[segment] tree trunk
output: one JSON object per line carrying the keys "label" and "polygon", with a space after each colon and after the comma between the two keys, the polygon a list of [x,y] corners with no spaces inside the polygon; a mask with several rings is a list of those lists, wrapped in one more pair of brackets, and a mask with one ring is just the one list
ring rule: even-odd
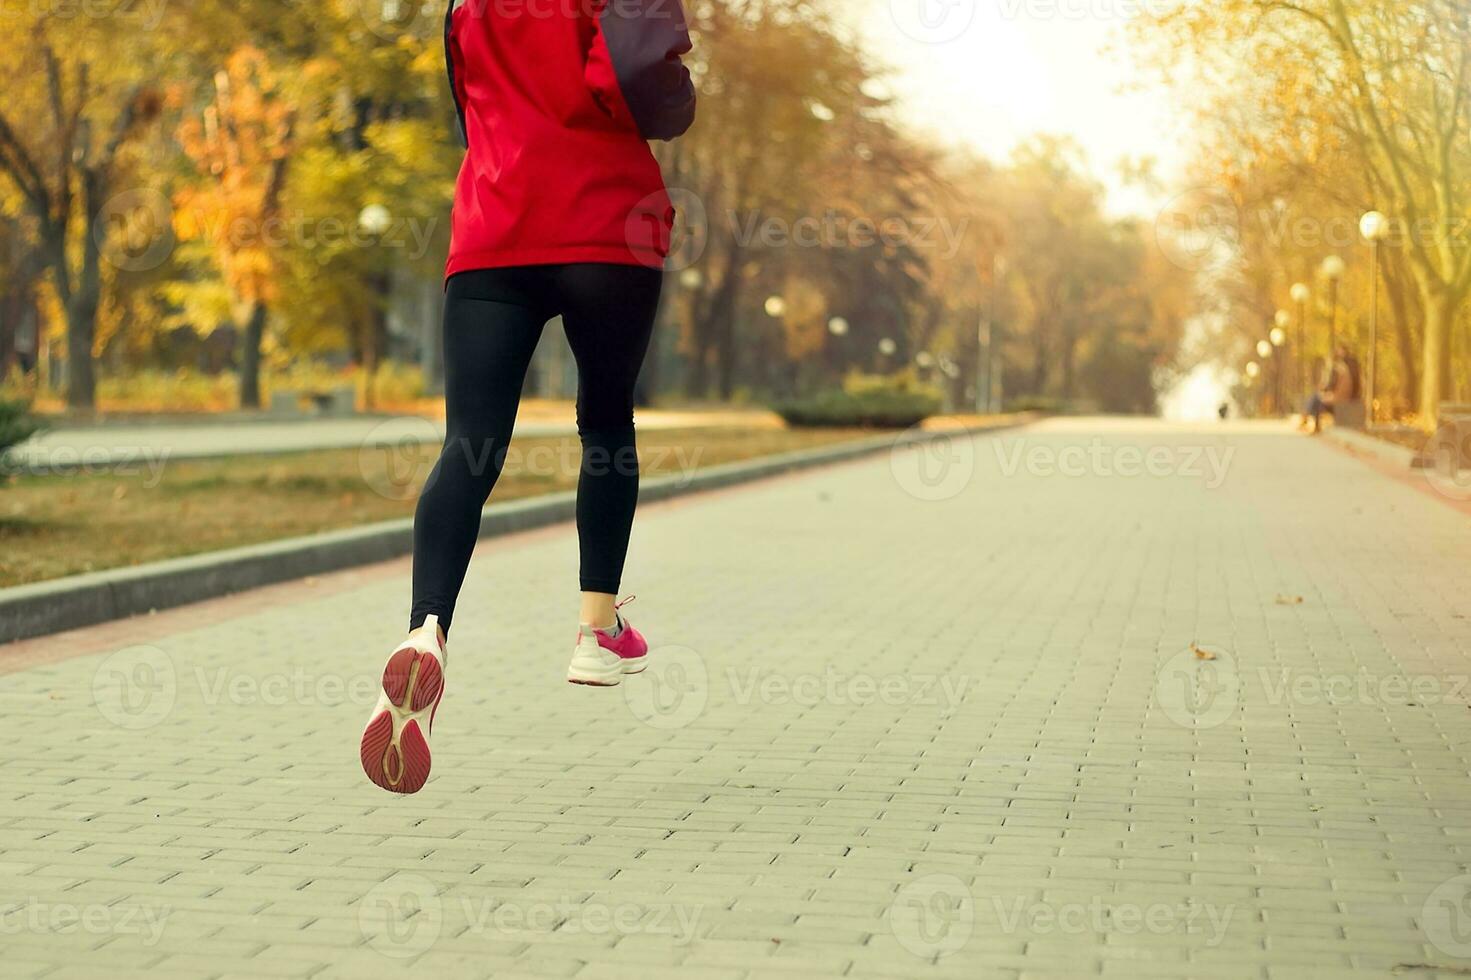
{"label": "tree trunk", "polygon": [[738,249],[733,249],[730,262],[716,296],[711,313],[711,324],[718,391],[721,397],[728,400],[732,392],[733,380],[736,301],[739,293],[740,259]]}
{"label": "tree trunk", "polygon": [[635,406],[641,408],[651,407],[661,381],[662,355],[666,334],[677,327],[675,314],[676,302],[673,287],[673,277],[666,273],[661,290],[660,300],[650,343],[635,385]]}
{"label": "tree trunk", "polygon": [[1074,393],[1076,352],[1077,340],[1072,334],[1071,329],[1065,327],[1061,333],[1061,374],[1062,398],[1065,403],[1071,403]]}
{"label": "tree trunk", "polygon": [[[103,177],[95,168],[80,171],[82,213],[85,217],[82,240],[82,260],[76,282],[70,284],[70,277],[63,271],[63,280],[68,283],[65,300],[67,323],[68,372],[67,389],[68,406],[73,409],[90,410],[95,407],[96,372],[93,351],[97,318],[101,299],[101,250],[107,231],[101,220],[100,210],[103,202]],[[57,243],[57,268],[65,271],[67,262],[64,236]]]}
{"label": "tree trunk", "polygon": [[1425,317],[1419,412],[1422,422],[1433,425],[1437,422],[1440,403],[1448,398],[1448,387],[1446,383],[1451,329],[1460,300],[1442,287],[1431,287],[1423,297]]}
{"label": "tree trunk", "polygon": [[252,306],[242,334],[242,350],[239,372],[239,395],[240,407],[244,409],[257,409],[261,407],[260,375],[261,347],[268,310],[264,302],[256,301]]}
{"label": "tree trunk", "polygon": [[73,410],[90,411],[95,407],[95,363],[93,357],[93,347],[99,300],[98,293],[82,290],[66,306],[67,334],[67,406]]}
{"label": "tree trunk", "polygon": [[1049,354],[1044,336],[1040,331],[1040,320],[1033,328],[1035,332],[1032,343],[1033,351],[1032,382],[1032,394],[1039,397],[1046,394],[1049,373]]}
{"label": "tree trunk", "polygon": [[736,358],[735,353],[735,305],[731,303],[724,311],[718,326],[718,344],[716,349],[719,385],[719,393],[722,400],[727,402],[733,397]]}
{"label": "tree trunk", "polygon": [[1397,351],[1403,373],[1399,404],[1405,406],[1413,404],[1419,390],[1419,375],[1415,347],[1415,338],[1408,306],[1409,298],[1406,294],[1403,280],[1392,261],[1386,261],[1383,265],[1385,289],[1392,315],[1389,327],[1394,334]]}
{"label": "tree trunk", "polygon": [[712,359],[718,358],[726,340],[722,332],[730,328],[738,283],[739,269],[739,252],[733,247],[723,275],[708,303],[695,319],[695,350],[690,374],[689,395],[699,398],[707,397],[710,391],[710,373]]}

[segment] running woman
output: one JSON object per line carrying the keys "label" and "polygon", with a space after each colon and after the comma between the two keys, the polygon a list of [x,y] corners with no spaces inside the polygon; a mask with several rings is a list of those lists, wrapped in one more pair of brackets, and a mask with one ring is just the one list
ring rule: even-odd
{"label": "running woman", "polygon": [[479,529],[481,511],[500,474],[530,359],[547,320],[560,314],[578,369],[577,425],[583,450],[575,513],[580,546],[581,623],[567,678],[574,683],[608,686],[643,668],[648,646],[615,604],[639,489],[633,417],[634,388],[651,336],[675,214],[647,139],[675,139],[693,122],[696,93],[680,58],[691,46],[679,0],[453,0],[445,18],[445,60],[466,152],[456,185],[443,326],[447,436],[417,505],[414,527],[413,598],[408,635],[387,659],[380,697],[360,741],[361,763],[372,782],[393,792],[412,793],[423,787],[431,768],[429,733],[444,690],[447,633]]}

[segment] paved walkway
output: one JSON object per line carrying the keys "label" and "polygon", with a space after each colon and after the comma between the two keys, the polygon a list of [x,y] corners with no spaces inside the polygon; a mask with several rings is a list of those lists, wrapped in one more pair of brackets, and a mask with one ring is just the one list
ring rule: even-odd
{"label": "paved walkway", "polygon": [[1471,970],[1470,524],[1464,515],[1324,444],[1250,427],[1203,428],[1082,420],[863,462],[649,508],[639,526],[627,583],[643,596],[629,611],[655,640],[654,668],[614,690],[563,684],[576,546],[564,527],[486,544],[473,568],[452,643],[448,695],[439,716],[435,776],[416,798],[390,798],[362,779],[354,752],[381,660],[405,613],[404,561],[0,649],[0,702],[10,735],[0,785],[0,977],[333,977],[818,978],[1454,976]]}
{"label": "paved walkway", "polygon": [[[352,416],[277,420],[267,417],[179,422],[118,422],[86,426],[64,426],[43,431],[12,451],[17,463],[33,472],[43,473],[109,466],[238,455],[352,448],[380,443],[437,442],[443,440],[444,421],[413,416]],[[764,412],[683,411],[641,410],[639,424],[646,428],[770,424],[773,417]],[[540,412],[519,419],[514,432],[523,437],[574,434],[571,404],[544,403]]]}

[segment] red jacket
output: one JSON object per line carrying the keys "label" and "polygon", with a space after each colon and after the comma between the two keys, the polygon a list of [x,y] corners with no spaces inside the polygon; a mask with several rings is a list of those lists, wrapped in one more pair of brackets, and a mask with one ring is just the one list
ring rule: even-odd
{"label": "red jacket", "polygon": [[457,179],[447,273],[510,265],[580,262],[606,262],[661,266],[669,248],[674,213],[647,139],[671,139],[683,133],[694,119],[695,97],[688,70],[679,61],[691,44],[679,0],[452,0],[445,22],[446,62],[467,152]]}

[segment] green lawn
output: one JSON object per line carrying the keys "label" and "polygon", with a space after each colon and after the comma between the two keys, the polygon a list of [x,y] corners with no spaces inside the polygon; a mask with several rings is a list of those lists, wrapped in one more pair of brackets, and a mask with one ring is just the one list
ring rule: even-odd
{"label": "green lawn", "polygon": [[[14,476],[0,490],[0,586],[8,586],[408,516],[439,447],[354,449],[166,463],[159,473]],[[663,476],[737,460],[875,435],[872,430],[842,429],[812,430],[712,427],[640,432],[641,467],[646,476]],[[574,436],[515,439],[493,499],[503,501],[575,487],[579,449]]]}

